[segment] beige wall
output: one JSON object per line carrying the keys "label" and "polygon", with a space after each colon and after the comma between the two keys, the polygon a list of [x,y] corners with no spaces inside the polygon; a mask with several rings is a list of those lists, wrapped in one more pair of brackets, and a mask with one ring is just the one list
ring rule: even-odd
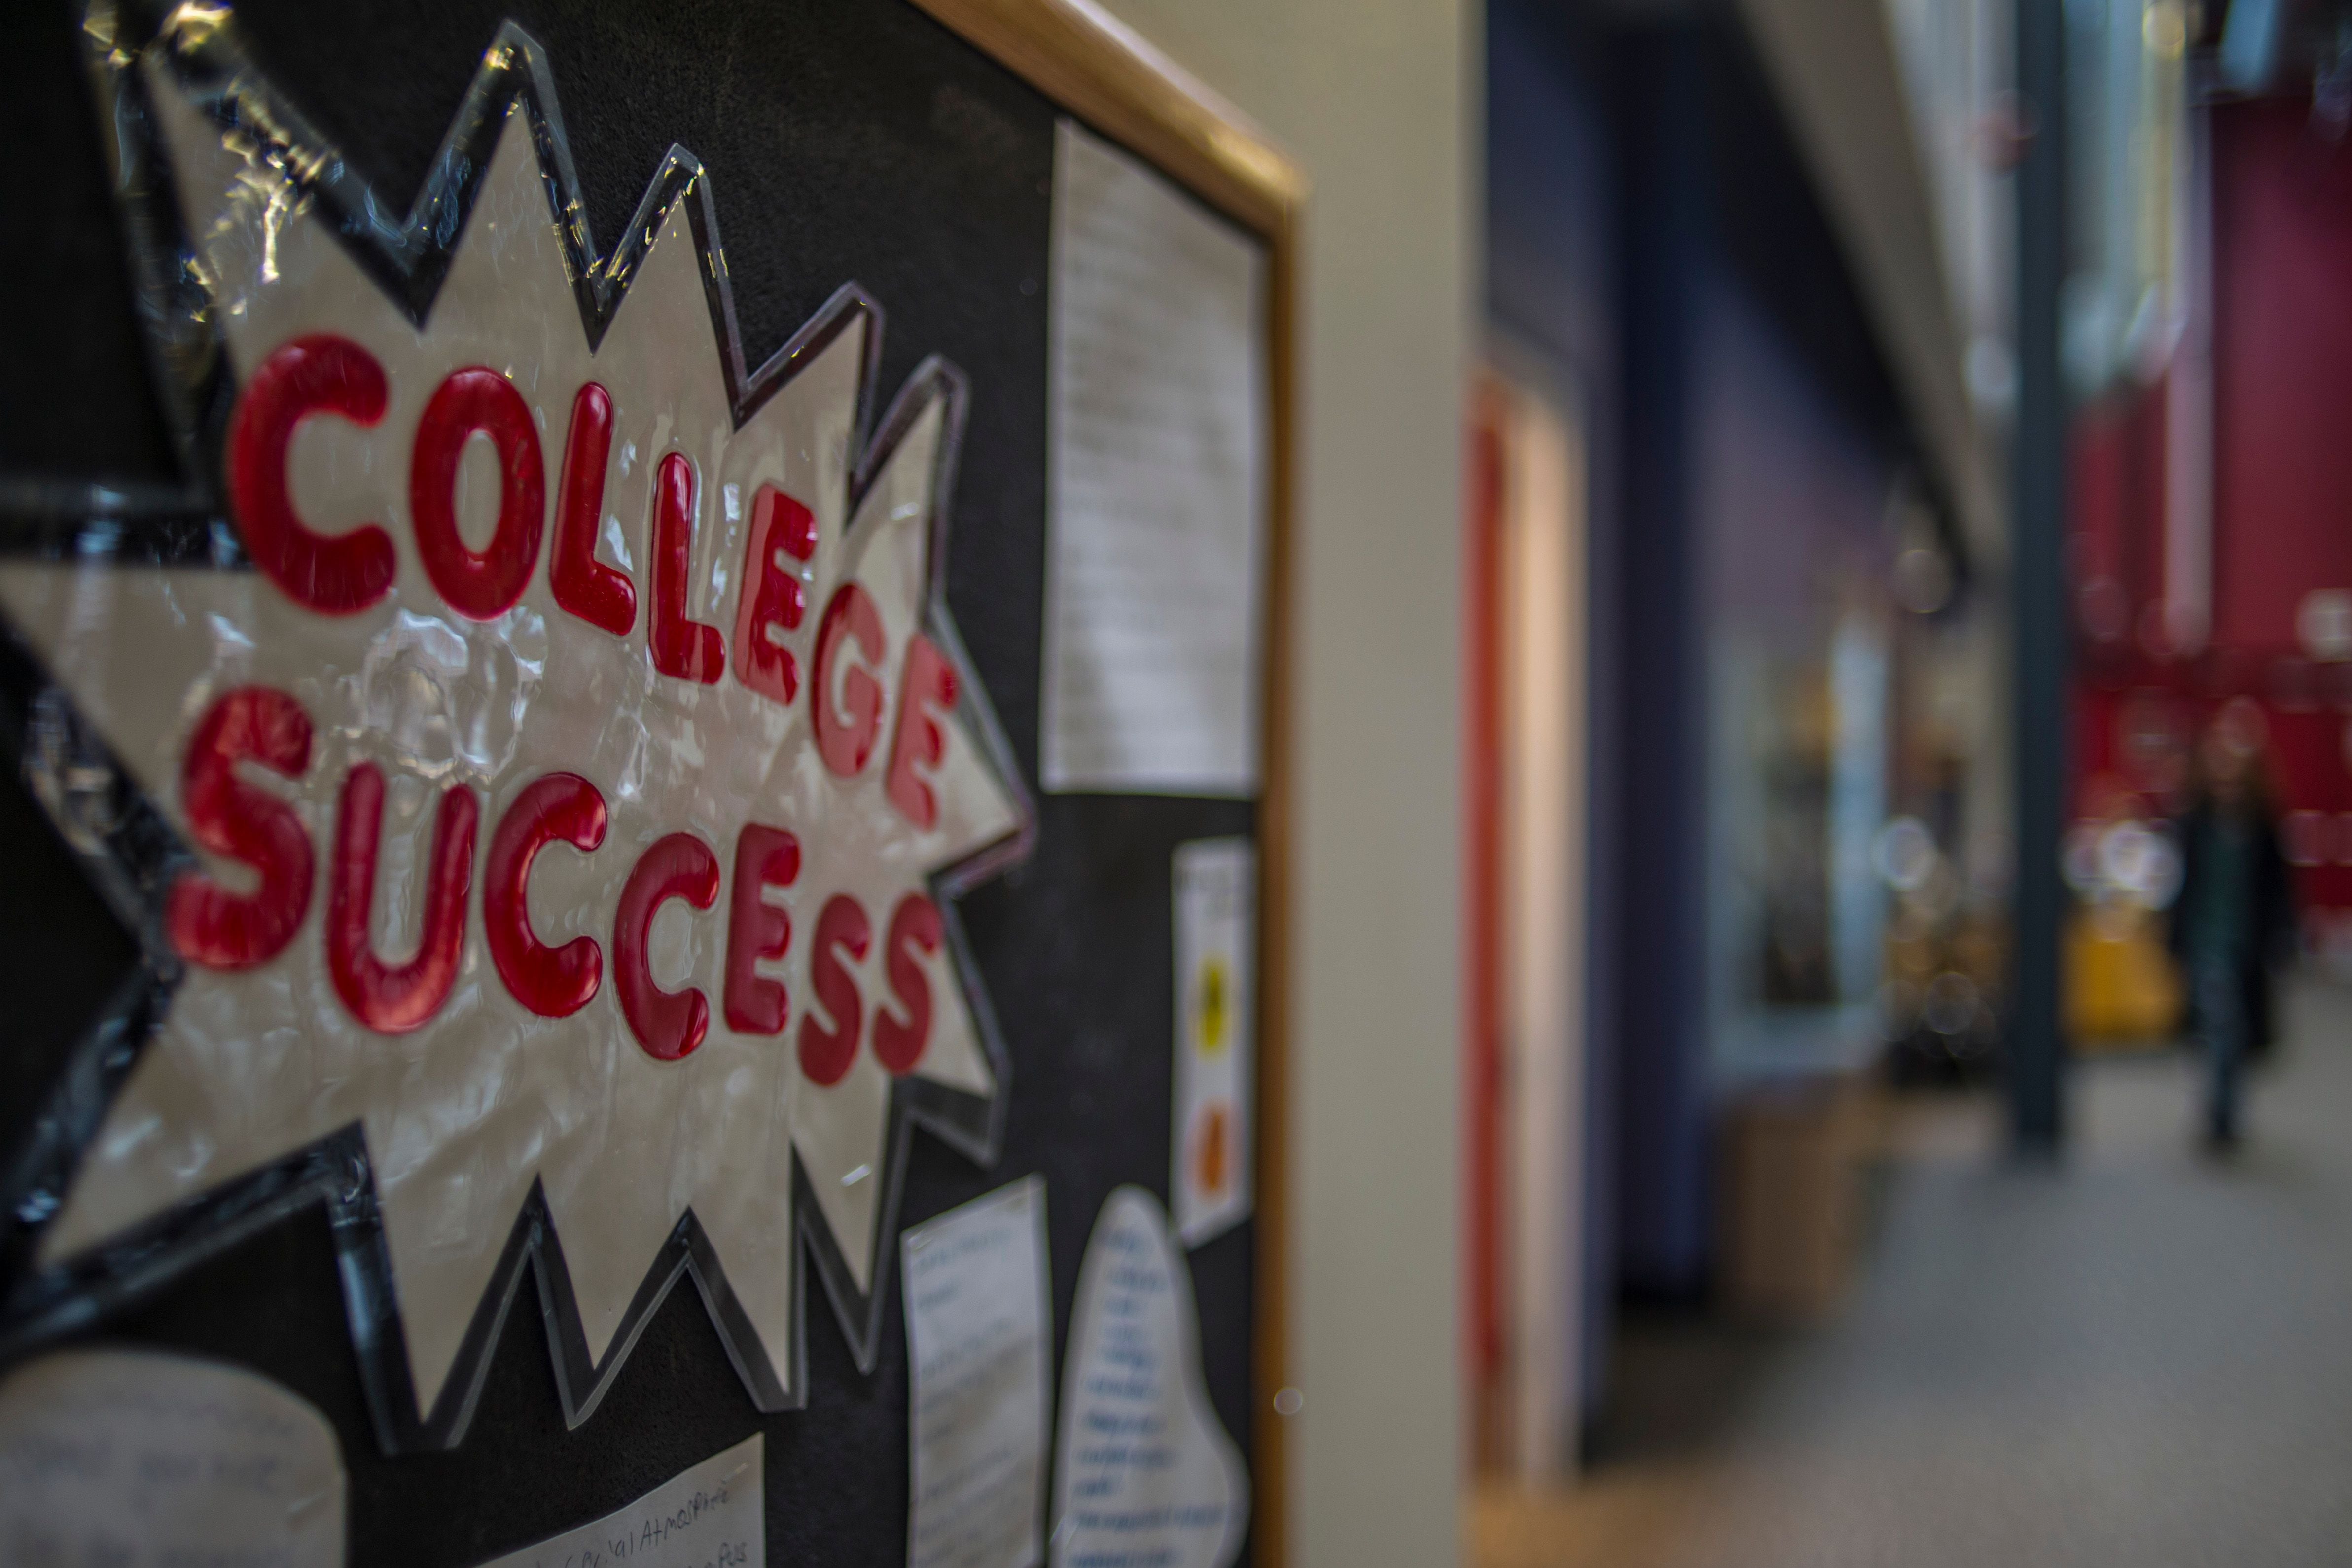
{"label": "beige wall", "polygon": [[1457,1556],[1458,963],[1461,424],[1476,304],[1480,33],[1475,0],[1108,0],[1112,12],[1261,123],[1305,168],[1314,185],[1304,241],[1299,345],[1304,412],[1297,582],[1298,840],[1293,1072],[1294,1265],[1293,1375],[1307,1401],[1292,1429],[1292,1560],[1300,1568],[1444,1565]]}

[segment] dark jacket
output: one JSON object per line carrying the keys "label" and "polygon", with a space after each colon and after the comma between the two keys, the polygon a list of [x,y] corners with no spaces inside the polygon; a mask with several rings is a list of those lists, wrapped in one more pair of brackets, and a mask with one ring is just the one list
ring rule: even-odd
{"label": "dark jacket", "polygon": [[[2295,901],[2291,870],[2283,853],[2274,820],[2263,810],[2254,824],[2254,875],[2250,914],[2255,927],[2241,945],[2240,984],[2250,1043],[2258,1050],[2272,1044],[2274,1025],[2271,981],[2271,967],[2293,955],[2296,936]],[[2174,824],[2182,861],[2182,882],[2171,910],[2168,944],[2175,958],[2185,961],[2194,912],[2203,896],[2204,858],[2214,810],[2210,800],[2201,798]]]}

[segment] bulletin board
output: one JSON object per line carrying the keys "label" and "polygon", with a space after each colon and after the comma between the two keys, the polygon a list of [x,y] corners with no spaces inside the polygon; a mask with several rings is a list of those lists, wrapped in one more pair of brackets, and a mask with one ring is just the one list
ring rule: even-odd
{"label": "bulletin board", "polygon": [[[16,154],[16,279],[0,309],[12,361],[0,395],[0,574],[145,574],[109,616],[77,612],[73,593],[0,587],[0,986],[11,999],[0,1129],[0,1373],[89,1347],[174,1352],[252,1371],[315,1407],[335,1432],[354,1563],[481,1564],[617,1510],[756,1432],[770,1563],[905,1561],[909,1505],[908,1354],[897,1237],[1024,1176],[1043,1178],[1056,1392],[1083,1258],[1099,1213],[1122,1187],[1171,1201],[1175,862],[1181,845],[1244,838],[1256,846],[1255,1210],[1185,1256],[1217,1421],[1251,1479],[1244,1563],[1279,1563],[1283,1538],[1285,671],[1295,170],[1255,132],[1157,54],[1081,0],[810,0],[765,6],[640,6],[604,0],[248,0],[175,14],[148,0],[59,5],[26,20],[1,70]],[[593,921],[531,902],[494,790],[477,822],[433,791],[370,784],[363,762],[318,797],[298,868],[268,801],[344,740],[229,676],[268,648],[205,605],[258,605],[278,584],[328,637],[385,591],[365,551],[315,548],[301,510],[331,496],[342,449],[301,447],[301,411],[403,408],[400,363],[372,391],[334,321],[291,307],[267,367],[291,414],[270,428],[254,359],[222,352],[301,264],[300,216],[272,209],[268,176],[304,195],[354,311],[425,323],[470,277],[464,247],[537,222],[566,289],[530,319],[553,356],[625,341],[659,268],[696,263],[691,321],[725,371],[709,451],[793,404],[827,374],[849,390],[805,395],[810,472],[831,474],[847,524],[794,510],[789,484],[726,501],[729,527],[753,531],[744,581],[719,596],[669,580],[697,566],[683,521],[673,560],[661,519],[719,515],[691,473],[646,454],[636,473],[656,521],[624,573],[640,603],[632,656],[707,704],[664,731],[516,632],[499,676],[610,720],[580,729],[618,841],[631,804],[664,789],[704,811],[733,752],[727,692],[825,676],[820,648],[853,663],[866,644],[827,529],[909,525],[890,689],[926,680],[935,701],[892,727],[817,725],[810,756],[873,779],[926,832],[963,836],[919,865],[892,850],[843,863],[807,833],[790,868],[772,838],[650,845]],[[663,941],[662,900],[751,922],[753,942],[844,937],[815,907],[792,906],[796,938],[739,900],[751,874],[835,876],[876,912],[859,948],[900,1032],[927,975],[935,1039],[955,1035],[967,1079],[877,1076],[871,1207],[838,1212],[809,1164],[771,1152],[761,1184],[667,1145],[666,1274],[622,1293],[626,1310],[599,1327],[589,1221],[558,1219],[552,1177],[496,1217],[504,1248],[446,1290],[478,1291],[418,1398],[395,1342],[403,1296],[373,1192],[395,1170],[436,1168],[434,1129],[352,1121],[256,1162],[276,1135],[245,1124],[310,1049],[298,1020],[278,1058],[253,1045],[210,1121],[159,1153],[121,1099],[174,1014],[315,940],[320,979],[279,999],[298,1019],[341,1008],[396,1041],[435,998],[497,982],[460,946],[436,949],[436,843],[474,844],[471,893],[453,858],[451,908],[488,921],[507,888],[506,988],[544,1017],[613,1005],[582,973],[588,942],[637,1037],[614,1048],[677,1060],[784,1003],[748,963],[688,994],[646,958]],[[1265,559],[1255,789],[1244,795],[1055,792],[1041,778],[1056,128],[1068,122],[1138,161],[1264,256]],[[574,475],[601,416],[583,384],[518,415],[534,365],[518,357],[451,374],[418,424],[445,417],[444,491],[489,436],[499,532],[445,531],[431,579],[484,625],[529,621],[525,590],[498,580],[497,544],[525,500],[551,519],[545,592],[572,571],[567,605],[612,608],[613,544],[587,523],[562,568]],[[201,176],[175,141],[191,124],[263,173],[240,210],[257,282],[232,300],[182,187]],[[533,796],[545,870],[606,831],[581,787]],[[415,848],[382,875],[422,890],[371,894],[345,825],[412,816]],[[744,1097],[722,1086],[629,1125],[720,1136]],[[119,1165],[88,1247],[44,1247],[78,1182]],[[216,676],[141,715],[152,674],[208,637]],[[761,598],[761,541],[819,571],[805,606]],[[743,1258],[762,1194],[792,1188],[791,1226],[763,1261]],[[369,956],[371,908],[424,924],[415,958]],[[863,1268],[830,1237],[825,1215],[849,1211],[878,1238]],[[467,759],[512,743],[489,731],[416,742],[420,754]],[[483,1103],[557,1104],[560,1093],[521,1079],[480,1082]],[[812,970],[784,985],[842,1029],[841,995]],[[170,735],[171,769],[139,763],[142,722]],[[615,1132],[584,1186],[646,1148]],[[320,908],[268,911],[299,869]],[[254,486],[266,464],[292,474],[282,504]],[[756,1282],[790,1276],[789,1327]],[[506,460],[540,442],[544,484]],[[430,675],[430,626],[402,655]]]}

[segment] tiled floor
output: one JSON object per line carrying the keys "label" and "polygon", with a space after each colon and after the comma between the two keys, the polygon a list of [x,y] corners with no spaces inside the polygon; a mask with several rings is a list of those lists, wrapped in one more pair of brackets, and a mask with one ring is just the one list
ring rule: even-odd
{"label": "tiled floor", "polygon": [[2073,1150],[2058,1165],[2019,1164],[2000,1153],[1989,1105],[1949,1105],[1920,1121],[1888,1183],[1870,1263],[1846,1308],[1822,1330],[1780,1335],[1654,1321],[1631,1334],[1618,1370],[1626,1394],[1610,1447],[1578,1489],[1548,1498],[1482,1490],[1469,1512],[1473,1560],[1482,1568],[1958,1568],[1983,1564],[2276,1565],[2352,1563],[2352,992],[2312,986],[2293,994],[2286,1045],[2252,1092],[2249,1144],[2227,1163],[2205,1158],[2191,1143],[2193,1075],[2180,1056],[2102,1060],[2076,1070]]}

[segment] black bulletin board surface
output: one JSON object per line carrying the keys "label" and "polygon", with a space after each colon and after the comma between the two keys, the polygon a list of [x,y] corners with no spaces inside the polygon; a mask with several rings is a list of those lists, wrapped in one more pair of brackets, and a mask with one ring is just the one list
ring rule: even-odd
{"label": "black bulletin board surface", "polygon": [[[671,142],[691,149],[710,172],[747,357],[762,359],[846,281],[861,283],[883,307],[882,396],[935,352],[964,370],[972,388],[952,507],[950,604],[1033,793],[1036,791],[1046,479],[1048,242],[1055,106],[905,0],[556,5],[538,0],[237,0],[237,20],[257,62],[391,197],[409,198],[500,22],[519,21],[547,50],[599,242],[627,216]],[[765,1433],[769,1562],[879,1564],[903,1562],[908,1500],[908,1375],[897,1268],[890,1268],[879,1364],[863,1376],[814,1288],[807,1310],[807,1407],[757,1415],[692,1289],[674,1289],[601,1406],[577,1431],[565,1431],[532,1289],[516,1298],[472,1427],[455,1451],[386,1458],[371,1435],[324,1213],[315,1208],[246,1239],[77,1338],[185,1351],[257,1370],[317,1405],[336,1426],[348,1475],[352,1563],[469,1564],[597,1518],[758,1430]],[[924,1133],[915,1135],[899,1224],[911,1225],[1033,1171],[1045,1176],[1049,1202],[1056,1392],[1080,1258],[1100,1203],[1122,1183],[1170,1196],[1172,855],[1181,841],[1255,832],[1256,807],[1245,802],[1037,795],[1040,833],[1033,858],[962,900],[961,913],[1012,1059],[1003,1159],[986,1171]],[[0,67],[15,203],[0,300],[0,477],[121,480],[169,477],[171,458],[144,361],[75,29],[77,11],[44,4],[20,9]],[[0,1135],[13,1150],[69,1041],[130,963],[131,950],[14,773],[0,781],[0,994],[10,997],[0,1065]],[[1253,1226],[1244,1224],[1190,1255],[1208,1385],[1223,1426],[1246,1455],[1252,1447]]]}

